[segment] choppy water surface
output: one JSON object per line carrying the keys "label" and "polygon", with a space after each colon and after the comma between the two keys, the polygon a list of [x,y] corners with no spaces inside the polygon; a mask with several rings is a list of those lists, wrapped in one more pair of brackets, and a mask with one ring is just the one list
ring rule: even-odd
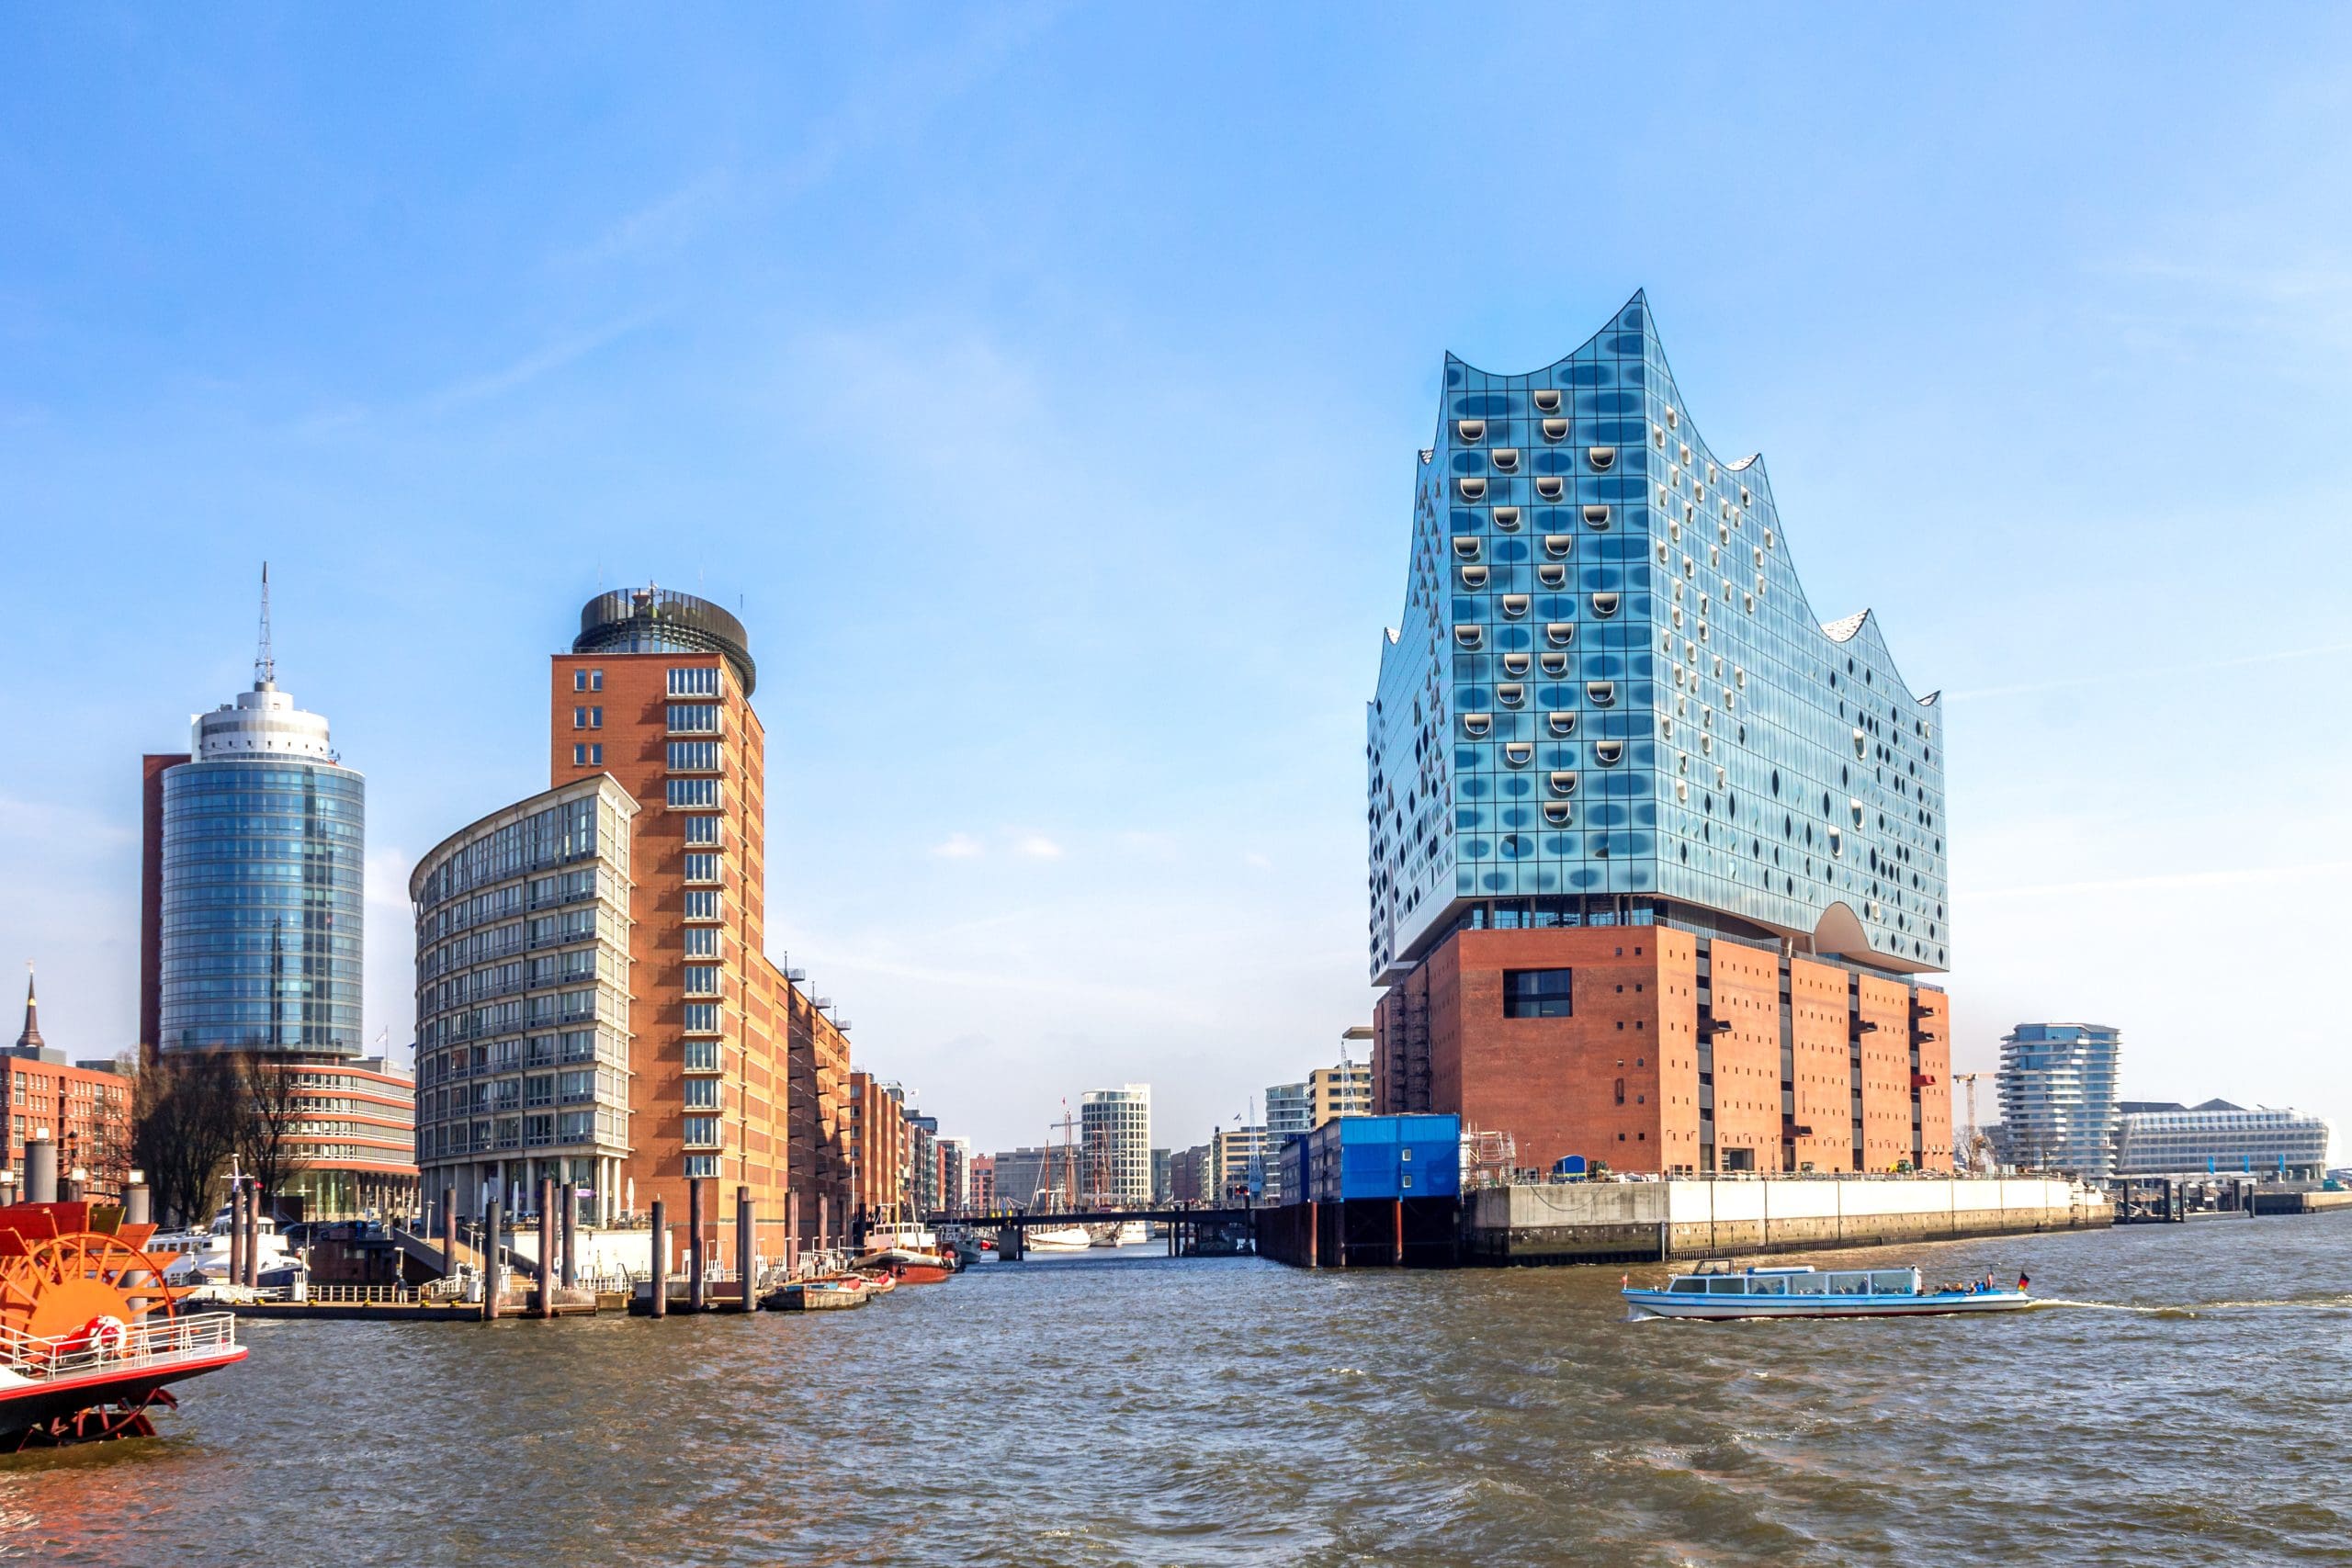
{"label": "choppy water surface", "polygon": [[844,1314],[494,1325],[253,1324],[248,1364],[191,1384],[161,1440],[0,1462],[0,1555],[54,1563],[2177,1563],[2352,1562],[2352,1503],[2341,1463],[2352,1389],[2352,1215],[2138,1228],[1833,1257],[1920,1261],[1935,1279],[2029,1269],[2037,1292],[2158,1311],[2063,1307],[1998,1319],[1710,1325],[1622,1321],[1615,1269],[1311,1274],[1254,1260],[1171,1261],[1130,1251],[981,1269]]}

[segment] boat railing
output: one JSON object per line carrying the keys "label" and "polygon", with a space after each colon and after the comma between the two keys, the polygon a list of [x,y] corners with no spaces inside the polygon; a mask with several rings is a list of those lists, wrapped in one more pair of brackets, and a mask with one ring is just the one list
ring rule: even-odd
{"label": "boat railing", "polygon": [[132,1371],[234,1349],[234,1314],[226,1312],[151,1317],[136,1324],[100,1324],[61,1336],[37,1337],[0,1325],[0,1366],[19,1377],[35,1382],[82,1376],[96,1371]]}

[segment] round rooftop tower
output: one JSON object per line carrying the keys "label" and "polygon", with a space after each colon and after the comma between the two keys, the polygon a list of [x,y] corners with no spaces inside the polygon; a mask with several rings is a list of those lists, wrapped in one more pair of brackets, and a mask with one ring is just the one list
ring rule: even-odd
{"label": "round rooftop tower", "polygon": [[707,600],[650,583],[640,588],[611,591],[598,595],[582,607],[580,632],[571,649],[575,653],[702,652],[721,654],[731,667],[745,696],[754,692],[756,672],[744,628],[737,617]]}

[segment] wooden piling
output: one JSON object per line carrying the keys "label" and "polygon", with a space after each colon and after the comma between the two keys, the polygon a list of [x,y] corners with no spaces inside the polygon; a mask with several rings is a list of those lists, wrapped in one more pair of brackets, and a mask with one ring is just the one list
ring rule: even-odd
{"label": "wooden piling", "polygon": [[689,1210],[689,1310],[698,1314],[707,1310],[707,1291],[704,1250],[705,1204],[705,1179],[695,1178],[688,1180]]}
{"label": "wooden piling", "polygon": [[[244,1232],[243,1219],[244,1195],[242,1182],[232,1182],[231,1196],[230,1213],[229,1282],[241,1285],[243,1279]],[[33,1188],[28,1182],[28,1192]]]}
{"label": "wooden piling", "polygon": [[503,1218],[503,1197],[492,1196],[488,1202],[485,1219],[482,1321],[492,1322],[500,1316],[500,1296],[503,1286],[503,1272],[500,1258]]}
{"label": "wooden piling", "polygon": [[565,1182],[560,1189],[561,1283],[568,1289],[577,1285],[578,1273],[576,1263],[576,1224],[578,1206],[578,1186],[576,1182]]}
{"label": "wooden piling", "polygon": [[740,1311],[750,1312],[755,1309],[753,1273],[755,1256],[754,1210],[749,1185],[739,1185],[736,1205],[737,1229],[737,1268],[740,1293]]}
{"label": "wooden piling", "polygon": [[445,1279],[454,1280],[457,1273],[456,1253],[458,1226],[454,1187],[446,1187],[442,1190],[440,1216],[442,1267]]}
{"label": "wooden piling", "polygon": [[554,1213],[557,1185],[552,1178],[542,1175],[538,1190],[538,1265],[537,1317],[551,1320],[555,1315],[556,1274],[553,1266],[553,1254],[556,1236]]}
{"label": "wooden piling", "polygon": [[667,1313],[668,1240],[664,1201],[656,1197],[650,1205],[650,1224],[651,1228],[650,1278],[650,1314],[656,1318],[665,1317]]}

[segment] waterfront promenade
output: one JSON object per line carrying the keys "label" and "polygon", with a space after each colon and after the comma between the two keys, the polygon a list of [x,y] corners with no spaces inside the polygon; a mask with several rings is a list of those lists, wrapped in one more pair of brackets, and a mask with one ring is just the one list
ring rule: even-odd
{"label": "waterfront promenade", "polygon": [[479,1326],[250,1324],[251,1366],[194,1386],[164,1440],[0,1465],[0,1553],[49,1562],[620,1563],[1178,1564],[1748,1563],[2344,1562],[2352,1525],[2322,1456],[2352,1386],[2352,1214],[2238,1225],[2143,1226],[1834,1255],[1917,1261],[1936,1277],[2028,1269],[2038,1293],[2130,1307],[2056,1307],[2011,1319],[1724,1325],[1622,1322],[1615,1269],[1304,1272],[1260,1260],[1165,1260],[1147,1247],[981,1269],[859,1314]]}

